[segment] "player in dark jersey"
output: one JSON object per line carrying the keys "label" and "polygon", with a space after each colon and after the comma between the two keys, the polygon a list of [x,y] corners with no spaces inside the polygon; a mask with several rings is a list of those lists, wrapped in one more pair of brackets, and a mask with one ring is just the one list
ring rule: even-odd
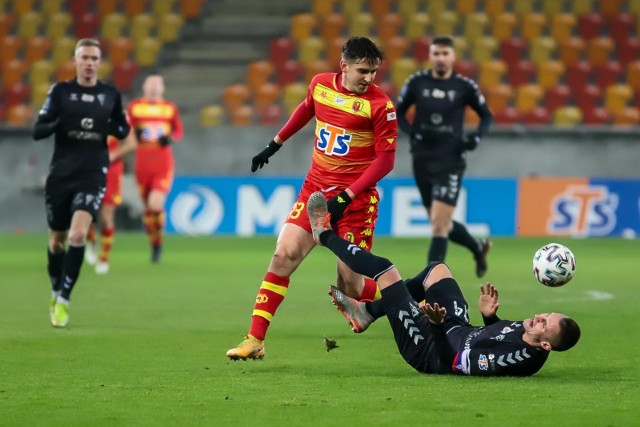
{"label": "player in dark jersey", "polygon": [[[482,137],[488,130],[492,121],[492,115],[476,83],[453,70],[455,56],[452,37],[440,36],[432,39],[428,54],[433,68],[418,72],[409,77],[402,88],[397,104],[398,122],[400,129],[410,135],[414,177],[432,226],[432,239],[427,262],[445,261],[448,239],[467,247],[475,256],[477,277],[482,277],[487,269],[487,255],[492,243],[487,239],[478,240],[471,236],[467,229],[462,223],[452,220],[466,166],[466,151],[474,150]],[[464,117],[466,106],[470,106],[481,118],[476,132],[463,135]],[[412,123],[408,121],[407,112],[415,104],[415,115]]]}
{"label": "player in dark jersey", "polygon": [[497,289],[490,283],[482,286],[479,307],[485,326],[477,328],[469,323],[467,302],[447,266],[440,262],[433,263],[415,277],[403,281],[397,269],[389,260],[363,250],[336,235],[331,228],[326,202],[322,194],[318,192],[311,195],[307,205],[314,239],[320,244],[327,247],[353,270],[376,280],[383,298],[373,302],[360,302],[347,296],[333,285],[329,290],[334,303],[350,323],[354,332],[363,332],[375,319],[386,315],[392,328],[399,351],[407,363],[420,372],[443,374],[458,374],[484,376],[530,376],[539,371],[547,360],[550,351],[564,351],[573,347],[580,339],[580,328],[573,319],[558,313],[539,314],[522,321],[500,320],[496,314],[499,307]]}
{"label": "player in dark jersey", "polygon": [[109,165],[109,155],[106,141],[109,134],[121,139],[127,136],[130,129],[125,116],[120,93],[114,87],[96,80],[101,58],[100,42],[93,39],[80,39],[75,47],[74,56],[76,67],[76,79],[53,84],[33,128],[33,138],[39,140],[54,134],[54,150],[45,187],[45,201],[49,232],[48,255],[48,271],[52,286],[50,313],[51,324],[55,327],[65,327],[68,322],[68,311],[70,295],[79,275],[84,256],[86,235],[91,224],[95,220],[106,188],[106,175]]}

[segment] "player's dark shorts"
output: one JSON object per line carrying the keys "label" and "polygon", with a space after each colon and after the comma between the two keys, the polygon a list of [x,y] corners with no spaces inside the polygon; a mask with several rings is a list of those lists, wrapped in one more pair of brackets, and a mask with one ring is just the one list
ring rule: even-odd
{"label": "player's dark shorts", "polygon": [[415,180],[425,207],[431,207],[433,199],[452,206],[456,206],[460,190],[465,169],[463,168],[457,168],[446,171],[433,173],[427,170],[419,157],[414,157],[413,162],[413,171]]}
{"label": "player's dark shorts", "polygon": [[[420,372],[431,373],[451,373],[451,367],[443,365],[439,358],[432,333],[432,326],[427,317],[419,311],[418,304],[410,295],[405,286],[398,284],[383,290],[383,299],[390,324],[400,353],[408,364]],[[463,330],[466,326],[470,327],[468,320],[468,305],[455,279],[443,279],[429,287],[425,295],[427,302],[432,304],[436,302],[442,307],[446,308],[445,327],[446,332],[451,328]]]}
{"label": "player's dark shorts", "polygon": [[58,231],[65,231],[70,228],[71,220],[74,212],[78,210],[82,210],[90,213],[95,221],[106,190],[106,179],[104,174],[92,174],[81,178],[77,177],[64,177],[48,176],[45,185],[45,203],[48,226],[51,230]]}

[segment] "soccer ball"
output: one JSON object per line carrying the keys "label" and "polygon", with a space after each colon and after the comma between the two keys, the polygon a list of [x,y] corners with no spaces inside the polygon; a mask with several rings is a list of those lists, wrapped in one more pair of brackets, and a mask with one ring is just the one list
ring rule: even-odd
{"label": "soccer ball", "polygon": [[554,243],[549,243],[540,248],[535,254],[533,258],[533,271],[534,275],[539,282],[546,286],[553,287],[558,287],[567,283],[573,278],[576,268],[576,263],[575,258],[571,250],[562,244]]}

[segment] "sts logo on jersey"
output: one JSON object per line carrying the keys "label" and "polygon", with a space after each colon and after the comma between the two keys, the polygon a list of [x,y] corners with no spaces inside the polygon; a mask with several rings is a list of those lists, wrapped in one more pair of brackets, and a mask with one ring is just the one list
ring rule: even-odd
{"label": "sts logo on jersey", "polygon": [[317,148],[328,155],[344,156],[349,153],[350,148],[348,144],[351,140],[351,135],[341,128],[327,124],[323,127],[319,129],[318,133]]}

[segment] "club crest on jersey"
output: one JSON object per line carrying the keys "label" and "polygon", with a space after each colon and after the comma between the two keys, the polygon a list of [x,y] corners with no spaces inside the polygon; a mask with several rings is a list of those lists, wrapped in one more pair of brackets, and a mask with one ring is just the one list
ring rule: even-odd
{"label": "club crest on jersey", "polygon": [[344,129],[327,124],[318,130],[317,148],[329,155],[343,156],[349,153],[350,148],[348,144],[351,140],[351,135],[347,133],[345,129]]}
{"label": "club crest on jersey", "polygon": [[362,100],[358,99],[356,99],[353,103],[352,108],[354,112],[357,112],[362,110],[364,104]]}

